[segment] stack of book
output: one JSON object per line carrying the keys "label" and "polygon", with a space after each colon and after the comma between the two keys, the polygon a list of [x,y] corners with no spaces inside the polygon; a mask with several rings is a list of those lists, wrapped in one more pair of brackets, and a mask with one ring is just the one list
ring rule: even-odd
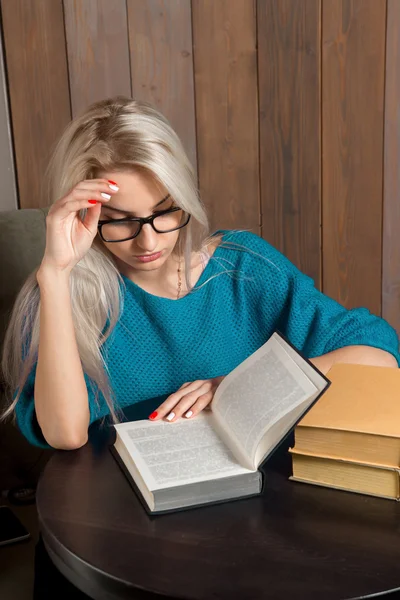
{"label": "stack of book", "polygon": [[337,364],[327,373],[332,385],[298,424],[295,429],[295,444],[291,450],[293,462],[293,480],[387,498],[400,500],[400,369],[359,365]]}

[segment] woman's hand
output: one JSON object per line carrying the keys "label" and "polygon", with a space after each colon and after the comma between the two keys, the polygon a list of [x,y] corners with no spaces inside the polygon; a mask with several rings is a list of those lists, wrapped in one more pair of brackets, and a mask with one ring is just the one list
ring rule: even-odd
{"label": "woman's hand", "polygon": [[[80,261],[90,248],[96,233],[102,204],[107,203],[118,190],[117,186],[105,179],[94,179],[80,182],[64,197],[52,205],[46,219],[46,246],[39,272],[50,268],[59,271],[70,271]],[[88,209],[84,218],[80,219],[79,212],[84,209]]]}
{"label": "woman's hand", "polygon": [[208,407],[212,401],[217,388],[224,378],[223,376],[207,380],[199,380],[183,384],[178,391],[169,396],[150,416],[150,419],[156,421],[164,418],[171,422],[175,421],[182,416],[190,418],[195,416],[204,409]]}

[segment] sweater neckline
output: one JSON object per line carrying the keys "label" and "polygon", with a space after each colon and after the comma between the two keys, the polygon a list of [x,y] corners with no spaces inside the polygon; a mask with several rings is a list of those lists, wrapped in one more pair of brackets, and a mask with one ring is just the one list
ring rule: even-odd
{"label": "sweater neckline", "polygon": [[[194,292],[191,292],[178,299],[168,298],[156,295],[149,292],[140,287],[140,286],[121,273],[121,277],[122,277],[124,281],[126,286],[129,286],[134,289],[139,293],[141,293],[144,297],[148,297],[156,301],[167,303],[181,303],[185,302],[189,298],[194,296]],[[213,254],[208,261],[199,278],[193,287],[196,288],[202,284],[208,275],[208,271],[212,271],[212,258],[215,256],[221,245],[220,243],[215,249]],[[212,234],[212,237],[225,232],[224,230],[218,230]],[[195,289],[196,292],[200,291]]]}

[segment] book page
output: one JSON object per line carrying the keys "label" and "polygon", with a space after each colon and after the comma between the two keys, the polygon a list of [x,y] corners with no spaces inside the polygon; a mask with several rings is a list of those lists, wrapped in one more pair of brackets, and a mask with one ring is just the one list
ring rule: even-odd
{"label": "book page", "polygon": [[212,413],[202,413],[192,420],[182,419],[172,423],[161,421],[152,422],[148,421],[139,421],[115,425],[117,432],[135,463],[149,489],[153,490],[220,478],[248,472],[250,470],[241,466],[228,448],[221,440],[215,432],[212,425],[213,418]]}
{"label": "book page", "polygon": [[286,414],[309,398],[314,397],[318,389],[276,340],[272,338],[266,344],[230,373],[217,390],[212,407],[219,429],[224,430],[225,435],[221,435],[224,439],[231,438],[230,448],[235,452],[236,445],[241,455],[245,455],[246,461],[242,463],[250,468],[256,468],[256,451],[264,433]]}

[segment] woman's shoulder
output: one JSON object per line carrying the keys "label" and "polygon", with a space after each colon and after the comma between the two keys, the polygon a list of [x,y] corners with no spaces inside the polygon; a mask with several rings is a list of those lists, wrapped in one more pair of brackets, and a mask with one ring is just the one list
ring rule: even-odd
{"label": "woman's shoulder", "polygon": [[274,250],[273,246],[257,234],[249,230],[233,229],[219,229],[213,234],[213,238],[224,243],[228,243],[242,245],[250,250],[256,249],[254,248],[273,251]]}
{"label": "woman's shoulder", "polygon": [[217,230],[213,235],[217,241],[215,248],[228,252],[247,262],[256,268],[271,267],[278,270],[288,271],[294,267],[286,257],[267,241],[257,234],[248,230],[227,230]]}

